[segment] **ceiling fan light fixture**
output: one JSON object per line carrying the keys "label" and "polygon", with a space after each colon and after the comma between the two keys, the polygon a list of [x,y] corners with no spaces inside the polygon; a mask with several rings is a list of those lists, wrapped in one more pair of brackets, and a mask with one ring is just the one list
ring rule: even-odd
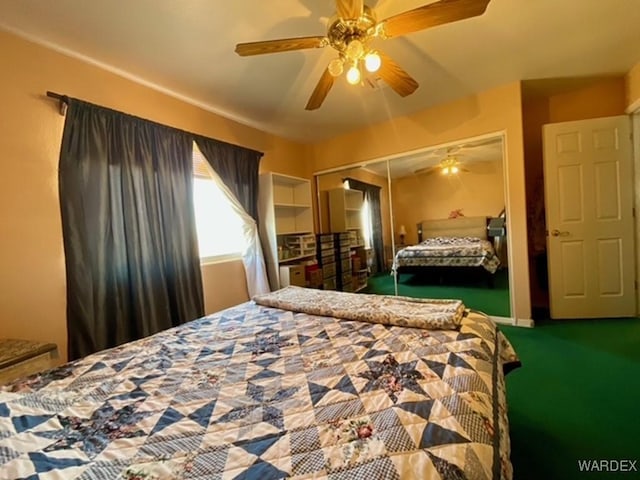
{"label": "ceiling fan light fixture", "polygon": [[371,73],[378,71],[381,65],[381,59],[377,52],[371,51],[365,56],[364,61],[366,70]]}
{"label": "ceiling fan light fixture", "polygon": [[459,162],[455,156],[449,156],[440,162],[439,168],[440,167],[441,174],[446,176],[453,175],[457,175],[461,171],[459,166]]}
{"label": "ceiling fan light fixture", "polygon": [[364,46],[362,42],[357,39],[352,39],[348,44],[345,51],[346,56],[351,60],[355,60],[359,59],[363,56],[364,52]]}
{"label": "ceiling fan light fixture", "polygon": [[317,35],[240,43],[236,45],[235,52],[241,56],[248,56],[329,47],[333,48],[341,59],[332,61],[324,70],[307,103],[305,110],[315,110],[320,107],[334,84],[334,79],[348,69],[347,78],[349,83],[355,85],[361,83],[364,71],[377,72],[378,78],[367,77],[363,80],[375,87],[379,80],[390,86],[399,96],[404,97],[413,94],[419,86],[418,82],[391,58],[383,53],[370,50],[371,42],[378,39],[382,40],[401,36],[433,27],[483,15],[490,0],[430,0],[427,4],[399,13],[378,21],[376,13],[361,0],[335,0],[336,14],[328,20],[325,36]]}
{"label": "ceiling fan light fixture", "polygon": [[348,83],[352,85],[355,85],[359,83],[361,79],[361,74],[357,66],[357,63],[353,63],[355,64],[351,66],[347,72],[346,77]]}
{"label": "ceiling fan light fixture", "polygon": [[335,58],[329,63],[328,68],[329,72],[333,77],[337,77],[341,75],[343,73],[344,69],[344,63],[342,58]]}

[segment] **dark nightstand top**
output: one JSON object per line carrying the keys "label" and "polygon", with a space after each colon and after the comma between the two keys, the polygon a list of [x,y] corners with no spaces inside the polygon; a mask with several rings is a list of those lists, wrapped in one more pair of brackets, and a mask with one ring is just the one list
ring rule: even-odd
{"label": "dark nightstand top", "polygon": [[56,344],[50,343],[44,343],[26,340],[14,339],[0,339],[0,369],[6,368],[39,355],[57,350]]}

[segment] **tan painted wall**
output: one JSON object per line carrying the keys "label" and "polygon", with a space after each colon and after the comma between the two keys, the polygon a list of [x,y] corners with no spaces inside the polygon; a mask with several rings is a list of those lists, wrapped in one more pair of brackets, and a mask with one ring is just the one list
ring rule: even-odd
{"label": "tan painted wall", "polygon": [[401,225],[405,225],[407,232],[405,242],[411,244],[417,241],[416,224],[423,220],[447,218],[452,210],[461,209],[464,216],[497,216],[505,206],[502,158],[488,162],[479,162],[465,166],[469,171],[453,177],[444,177],[436,172],[428,175],[413,175],[393,180],[392,185],[392,203],[395,215],[395,232]]}
{"label": "tan painted wall", "polygon": [[602,80],[587,86],[570,91],[549,96],[549,122],[554,123],[618,115],[624,114],[626,105],[625,90],[625,80],[622,76]]}
{"label": "tan painted wall", "polygon": [[244,267],[241,261],[236,261],[224,262],[202,265],[202,277],[205,308],[205,314],[210,314],[225,308],[247,301],[248,297],[248,293]]}
{"label": "tan painted wall", "polygon": [[513,278],[513,287],[514,316],[521,319],[529,319],[531,314],[528,274],[523,142],[520,82],[515,82],[452,102],[378,124],[314,145],[315,170],[319,171],[338,166],[397,155],[405,152],[494,132],[504,132],[506,136],[506,158],[505,169],[507,182],[505,190],[510,203],[509,220],[509,229],[511,240],[511,274]]}
{"label": "tan painted wall", "polygon": [[548,309],[549,302],[548,298],[546,268],[546,260],[543,254],[546,250],[544,189],[542,135],[542,125],[549,123],[549,101],[547,97],[529,97],[523,94],[523,124],[525,159],[528,234],[530,287],[532,308]]}
{"label": "tan painted wall", "polygon": [[549,122],[549,99],[545,97],[531,97],[523,96],[523,121],[527,199],[529,236],[529,252],[537,252],[545,249],[544,220],[544,196],[543,169],[542,126]]}
{"label": "tan painted wall", "polygon": [[625,78],[625,101],[628,113],[629,112],[640,109],[640,63],[637,63],[627,74]]}
{"label": "tan painted wall", "polygon": [[[25,41],[8,33],[0,32],[0,160],[0,266],[0,337],[16,337],[57,343],[64,359],[66,352],[66,299],[64,258],[57,183],[57,163],[64,118],[58,114],[57,103],[43,96],[47,90],[65,94],[183,129],[265,152],[260,168],[310,178],[312,170],[311,162],[304,160],[312,153],[309,148],[228,120],[98,68]],[[247,299],[245,279],[239,262],[228,264],[213,264],[203,268],[207,311],[213,311]]]}

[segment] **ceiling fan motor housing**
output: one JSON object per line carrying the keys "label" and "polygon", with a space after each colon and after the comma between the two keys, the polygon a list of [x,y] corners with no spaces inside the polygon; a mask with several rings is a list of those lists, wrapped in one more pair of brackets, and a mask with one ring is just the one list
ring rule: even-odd
{"label": "ceiling fan motor housing", "polygon": [[362,15],[356,19],[347,19],[336,17],[330,22],[327,33],[327,37],[330,45],[344,56],[349,44],[354,40],[358,40],[365,45],[369,42],[371,38],[377,36],[377,21],[374,13],[369,7],[365,6]]}

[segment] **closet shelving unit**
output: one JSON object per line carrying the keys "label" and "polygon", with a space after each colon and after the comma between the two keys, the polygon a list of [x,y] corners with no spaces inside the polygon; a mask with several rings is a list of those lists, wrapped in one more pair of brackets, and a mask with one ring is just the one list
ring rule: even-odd
{"label": "closet shelving unit", "polygon": [[[266,172],[260,175],[259,208],[262,242],[271,289],[275,290],[282,287],[280,276],[280,267],[290,265],[301,264],[314,258],[316,254],[315,244],[310,241],[315,242],[312,199],[310,180],[272,172]],[[292,245],[300,245],[300,248],[292,248]]]}
{"label": "closet shelving unit", "polygon": [[[329,190],[329,220],[331,232],[336,233],[347,232],[350,240],[350,248],[352,253],[357,253],[358,257],[366,260],[362,232],[362,211],[364,204],[364,196],[363,191],[339,188]],[[363,290],[367,285],[366,279],[367,271],[366,262],[361,262],[362,268],[348,272],[353,277],[350,282],[345,280],[343,283],[350,286],[348,290],[355,291]],[[346,274],[345,269],[341,269],[342,276]]]}

